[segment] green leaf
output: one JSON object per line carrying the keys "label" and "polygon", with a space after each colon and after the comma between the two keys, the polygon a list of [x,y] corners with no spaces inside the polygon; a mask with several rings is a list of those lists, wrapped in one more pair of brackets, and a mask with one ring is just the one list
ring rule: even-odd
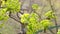
{"label": "green leaf", "polygon": [[26,23],[27,22],[29,18],[29,14],[25,14],[21,15],[21,21],[22,23]]}
{"label": "green leaf", "polygon": [[[25,33],[29,34],[32,34],[40,29],[42,29],[42,27],[41,27],[39,22],[38,21],[39,17],[36,13],[32,13],[30,14],[23,14],[21,17],[21,22],[24,23],[28,23],[27,28],[27,32]],[[31,31],[33,32],[30,32]]]}
{"label": "green leaf", "polygon": [[[21,17],[21,22],[24,23],[28,23],[27,28],[27,32],[25,33],[30,34],[34,34],[34,32],[38,31],[38,30],[43,28],[41,27],[39,22],[38,21],[39,17],[36,13],[32,13],[30,14],[23,14]],[[31,31],[33,32],[30,32]]]}
{"label": "green leaf", "polygon": [[7,13],[7,8],[3,8],[5,9],[1,9],[0,12],[0,20],[7,20],[9,16],[5,13]]}
{"label": "green leaf", "polygon": [[52,22],[50,20],[44,19],[46,20],[42,20],[40,23],[44,28],[47,27],[47,28],[52,25]]}
{"label": "green leaf", "polygon": [[18,1],[20,0],[7,0],[6,3],[6,8],[8,8],[8,11],[13,11],[11,12],[15,13],[20,11],[21,2]]}
{"label": "green leaf", "polygon": [[45,13],[45,15],[46,17],[51,18],[56,18],[53,11],[51,10]]}
{"label": "green leaf", "polygon": [[38,5],[38,4],[34,4],[33,3],[32,8],[36,10],[36,8],[37,10],[39,6]]}

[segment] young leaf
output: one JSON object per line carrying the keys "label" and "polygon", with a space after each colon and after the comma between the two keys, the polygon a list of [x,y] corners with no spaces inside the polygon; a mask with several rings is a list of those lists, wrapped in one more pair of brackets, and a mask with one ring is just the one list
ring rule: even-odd
{"label": "young leaf", "polygon": [[33,3],[32,8],[36,10],[36,8],[37,10],[39,6],[38,5],[38,4],[34,4]]}
{"label": "young leaf", "polygon": [[51,18],[56,18],[53,11],[51,10],[46,13],[45,14],[46,17]]}
{"label": "young leaf", "polygon": [[52,22],[50,20],[44,19],[46,20],[43,20],[39,23],[43,26],[41,27],[45,27],[43,28],[47,27],[47,28],[52,25]]}
{"label": "young leaf", "polygon": [[6,4],[6,8],[8,8],[8,11],[12,11],[13,13],[21,11],[20,10],[21,2],[18,1],[20,0],[7,0],[5,6]]}

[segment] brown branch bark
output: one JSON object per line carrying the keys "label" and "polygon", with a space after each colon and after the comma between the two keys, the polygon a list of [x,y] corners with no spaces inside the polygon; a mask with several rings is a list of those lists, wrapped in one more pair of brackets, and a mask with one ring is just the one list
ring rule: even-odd
{"label": "brown branch bark", "polygon": [[17,11],[17,14],[16,14],[19,19],[21,19]]}
{"label": "brown branch bark", "polygon": [[11,16],[11,12],[9,12],[9,17],[13,19],[21,24],[24,24],[22,23],[16,19]]}

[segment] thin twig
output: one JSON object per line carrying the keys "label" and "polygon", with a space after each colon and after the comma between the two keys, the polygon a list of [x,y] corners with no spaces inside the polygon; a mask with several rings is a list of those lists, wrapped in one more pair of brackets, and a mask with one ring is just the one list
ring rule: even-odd
{"label": "thin twig", "polygon": [[30,11],[29,9],[30,13],[34,10],[32,10],[32,0],[30,0],[30,5],[29,3]]}
{"label": "thin twig", "polygon": [[21,19],[19,16],[18,11],[17,14],[16,14],[19,19]]}
{"label": "thin twig", "polygon": [[[49,0],[49,1],[51,8],[52,11],[55,12],[55,8],[54,10],[53,5],[51,5],[51,0]],[[56,27],[56,32],[57,34],[58,30],[56,18],[54,18],[55,23]],[[54,16],[56,16],[55,13]]]}
{"label": "thin twig", "polygon": [[36,13],[38,15],[40,20],[38,21],[42,20],[41,15],[39,14],[34,10],[33,9],[34,13]]}
{"label": "thin twig", "polygon": [[50,28],[49,31],[53,34],[55,34]]}
{"label": "thin twig", "polygon": [[11,12],[9,12],[9,17],[13,19],[21,24],[23,24],[21,22],[11,16]]}

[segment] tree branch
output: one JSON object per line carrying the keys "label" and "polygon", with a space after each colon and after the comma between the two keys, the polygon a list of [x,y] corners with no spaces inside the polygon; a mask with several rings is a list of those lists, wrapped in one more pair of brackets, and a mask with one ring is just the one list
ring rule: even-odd
{"label": "tree branch", "polygon": [[18,11],[17,14],[16,14],[19,19],[21,19],[19,16]]}
{"label": "tree branch", "polygon": [[9,12],[9,17],[13,19],[21,24],[24,24],[22,23],[16,19],[11,16],[11,12]]}
{"label": "tree branch", "polygon": [[[57,24],[58,26],[56,18],[54,18],[55,23],[56,27],[56,34],[58,31],[58,29]],[[55,8],[54,10],[53,5],[51,5],[51,0],[49,0],[50,6],[52,11],[55,12]],[[54,16],[56,16],[55,13]]]}

